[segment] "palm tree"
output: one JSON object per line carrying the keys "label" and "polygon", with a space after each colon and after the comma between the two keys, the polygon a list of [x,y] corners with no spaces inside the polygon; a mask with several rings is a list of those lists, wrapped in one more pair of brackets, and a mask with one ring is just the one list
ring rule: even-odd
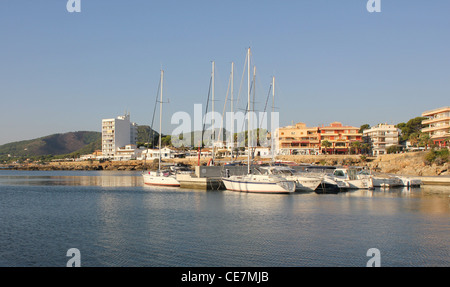
{"label": "palm tree", "polygon": [[332,143],[326,140],[324,140],[321,142],[321,146],[325,148],[327,154],[328,154],[328,150],[327,149],[332,146]]}
{"label": "palm tree", "polygon": [[355,154],[356,154],[360,153],[361,143],[359,141],[355,141],[351,143],[351,147],[355,149]]}
{"label": "palm tree", "polygon": [[419,137],[419,146],[421,146],[425,147],[426,150],[428,150],[428,146],[429,146],[431,141],[430,136],[426,133],[421,133]]}
{"label": "palm tree", "polygon": [[368,143],[363,143],[361,146],[361,148],[364,154],[369,154],[370,146]]}

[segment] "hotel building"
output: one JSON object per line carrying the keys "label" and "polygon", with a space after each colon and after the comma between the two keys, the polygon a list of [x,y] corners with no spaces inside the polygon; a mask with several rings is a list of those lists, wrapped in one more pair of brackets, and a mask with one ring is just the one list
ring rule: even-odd
{"label": "hotel building", "polygon": [[448,105],[447,107],[443,107],[428,111],[422,113],[422,117],[426,117],[427,119],[422,121],[422,124],[427,126],[421,130],[424,133],[428,133],[430,137],[434,144],[441,146],[446,146],[446,141],[450,136],[450,108]]}
{"label": "hotel building", "polygon": [[[329,126],[325,126],[319,127],[321,146],[321,153],[342,154],[349,154],[350,152],[352,142],[358,141],[362,144],[362,135],[359,131],[359,128],[350,126],[344,126],[339,122],[332,122]],[[323,144],[324,141],[328,141],[332,145],[329,147],[325,147]]]}
{"label": "hotel building", "polygon": [[278,154],[282,155],[301,154],[315,154],[319,153],[320,149],[320,136],[318,127],[308,128],[305,123],[297,123],[296,125],[284,127],[277,129],[276,134],[275,133],[276,139],[275,148]]}
{"label": "hotel building", "polygon": [[363,131],[364,142],[371,144],[372,148],[372,154],[375,156],[386,154],[387,148],[398,145],[399,141],[399,130],[393,125],[384,124],[380,124],[370,128]]}
{"label": "hotel building", "polygon": [[128,145],[135,145],[137,140],[137,124],[130,122],[130,113],[115,118],[102,120],[102,158],[113,158],[116,154],[117,150],[124,147]]}
{"label": "hotel building", "polygon": [[[359,127],[344,126],[339,122],[333,122],[329,126],[315,127],[306,127],[306,124],[302,123],[298,123],[292,126],[283,127],[278,129],[276,135],[275,134],[277,141],[275,147],[279,155],[306,154],[317,154],[321,153],[342,154],[349,154],[352,142],[358,141],[362,143],[362,134],[359,133]],[[327,141],[332,145],[328,147],[323,146],[323,141]]]}

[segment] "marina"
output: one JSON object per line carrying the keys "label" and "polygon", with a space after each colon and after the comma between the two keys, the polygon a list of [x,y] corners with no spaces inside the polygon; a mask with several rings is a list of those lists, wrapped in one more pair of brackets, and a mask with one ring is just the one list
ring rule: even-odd
{"label": "marina", "polygon": [[[439,0],[428,3],[390,1],[381,10],[381,0],[349,1],[213,1],[109,1],[66,0],[66,7],[55,1],[1,1],[2,36],[0,73],[2,104],[0,135],[0,267],[184,267],[171,270],[154,269],[163,281],[146,272],[146,279],[166,285],[235,283],[280,286],[306,281],[299,267],[450,267],[450,129],[448,36],[450,1]],[[278,275],[270,267],[287,267],[293,278]],[[335,284],[350,277],[328,276]],[[214,271],[193,269],[198,267],[223,267]]]}

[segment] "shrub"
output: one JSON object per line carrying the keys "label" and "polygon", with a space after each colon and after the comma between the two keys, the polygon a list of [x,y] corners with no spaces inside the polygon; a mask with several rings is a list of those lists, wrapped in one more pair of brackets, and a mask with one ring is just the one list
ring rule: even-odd
{"label": "shrub", "polygon": [[441,165],[449,161],[449,151],[448,149],[444,149],[438,150],[432,149],[434,150],[431,150],[426,154],[424,158],[424,162],[429,165],[433,163],[435,163],[439,165]]}

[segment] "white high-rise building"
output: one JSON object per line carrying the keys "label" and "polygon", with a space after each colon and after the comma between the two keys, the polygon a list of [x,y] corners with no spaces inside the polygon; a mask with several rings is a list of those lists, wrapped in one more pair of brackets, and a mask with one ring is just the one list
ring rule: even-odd
{"label": "white high-rise building", "polygon": [[102,158],[113,158],[115,155],[117,150],[128,145],[135,145],[137,140],[137,124],[130,121],[130,115],[129,113],[122,116],[118,116],[117,118],[107,119],[102,119]]}
{"label": "white high-rise building", "polygon": [[380,124],[370,128],[363,131],[364,138],[366,142],[370,143],[372,146],[372,152],[374,156],[383,155],[381,154],[386,154],[387,149],[391,146],[395,146],[399,144],[399,129],[393,125],[385,124]]}

